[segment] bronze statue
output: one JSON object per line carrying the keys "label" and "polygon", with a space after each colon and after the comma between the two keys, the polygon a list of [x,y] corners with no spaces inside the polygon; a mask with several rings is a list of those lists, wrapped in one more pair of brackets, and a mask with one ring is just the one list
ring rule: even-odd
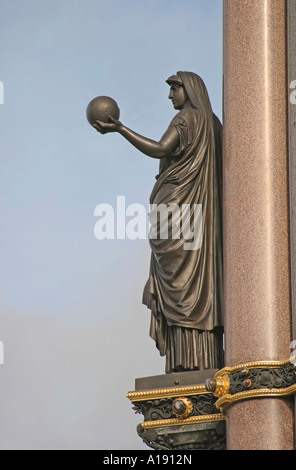
{"label": "bronze statue", "polygon": [[161,355],[166,357],[166,373],[198,369],[211,369],[223,367],[223,279],[222,254],[222,125],[212,110],[207,90],[202,79],[196,74],[189,72],[178,72],[167,80],[170,87],[169,98],[178,112],[159,142],[144,137],[129,129],[116,119],[110,117],[108,124],[97,120],[93,126],[101,133],[118,132],[140,151],[152,158],[160,159],[159,173],[150,198],[150,204],[173,204],[193,206],[197,204],[202,204],[202,242],[200,248],[191,250],[184,250],[184,238],[150,239],[151,253],[150,275],[143,293],[143,302],[151,311],[150,335],[155,341]]}

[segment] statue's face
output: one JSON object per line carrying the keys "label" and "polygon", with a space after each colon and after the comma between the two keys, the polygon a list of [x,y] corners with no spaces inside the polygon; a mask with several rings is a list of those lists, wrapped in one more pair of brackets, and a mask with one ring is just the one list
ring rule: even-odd
{"label": "statue's face", "polygon": [[171,99],[174,107],[175,109],[180,110],[184,107],[188,100],[188,97],[184,87],[176,84],[172,84],[170,88],[169,99]]}

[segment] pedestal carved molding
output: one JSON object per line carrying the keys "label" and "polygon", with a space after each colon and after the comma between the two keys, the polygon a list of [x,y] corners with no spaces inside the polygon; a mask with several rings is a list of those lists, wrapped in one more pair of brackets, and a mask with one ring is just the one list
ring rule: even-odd
{"label": "pedestal carved molding", "polygon": [[135,413],[143,415],[144,421],[136,427],[138,434],[148,446],[158,450],[184,450],[188,449],[197,450],[220,450],[225,448],[225,417],[217,408],[215,404],[217,399],[213,394],[206,389],[205,385],[190,386],[129,392],[126,397],[132,402]]}

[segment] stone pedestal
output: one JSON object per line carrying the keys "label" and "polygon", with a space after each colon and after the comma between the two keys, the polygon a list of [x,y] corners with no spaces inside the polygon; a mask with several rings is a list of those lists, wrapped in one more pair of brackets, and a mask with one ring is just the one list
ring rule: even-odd
{"label": "stone pedestal", "polygon": [[135,384],[135,391],[129,392],[127,396],[133,405],[133,409],[138,413],[143,415],[143,422],[138,425],[138,434],[149,447],[159,450],[220,450],[225,449],[225,418],[215,405],[217,398],[205,388],[205,383],[208,378],[213,377],[217,370],[204,371],[177,373],[168,374],[159,376],[136,379]]}

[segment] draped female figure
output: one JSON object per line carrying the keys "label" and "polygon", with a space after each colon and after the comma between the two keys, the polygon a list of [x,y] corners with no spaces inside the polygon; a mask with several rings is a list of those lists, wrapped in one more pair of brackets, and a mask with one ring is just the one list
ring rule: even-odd
{"label": "draped female figure", "polygon": [[[94,125],[101,133],[117,131],[137,148],[150,157],[160,159],[159,174],[151,194],[150,201],[152,212],[162,205],[167,208],[179,207],[181,216],[181,225],[179,220],[177,230],[174,226],[176,219],[173,214],[168,220],[168,237],[159,237],[159,226],[156,236],[150,237],[151,257],[149,277],[143,292],[143,302],[151,311],[150,335],[154,340],[161,355],[166,357],[166,373],[172,372],[199,369],[211,369],[223,367],[223,272],[222,227],[222,125],[212,109],[207,90],[203,81],[198,75],[190,72],[178,72],[166,81],[170,86],[169,98],[178,112],[159,142],[141,136],[114,119],[110,118],[110,123],[105,124],[98,122]],[[192,244],[182,229],[190,226],[193,239]],[[198,222],[199,243],[193,243],[196,225]],[[196,218],[196,207],[201,208],[201,216]],[[188,210],[182,211],[185,206]]]}

